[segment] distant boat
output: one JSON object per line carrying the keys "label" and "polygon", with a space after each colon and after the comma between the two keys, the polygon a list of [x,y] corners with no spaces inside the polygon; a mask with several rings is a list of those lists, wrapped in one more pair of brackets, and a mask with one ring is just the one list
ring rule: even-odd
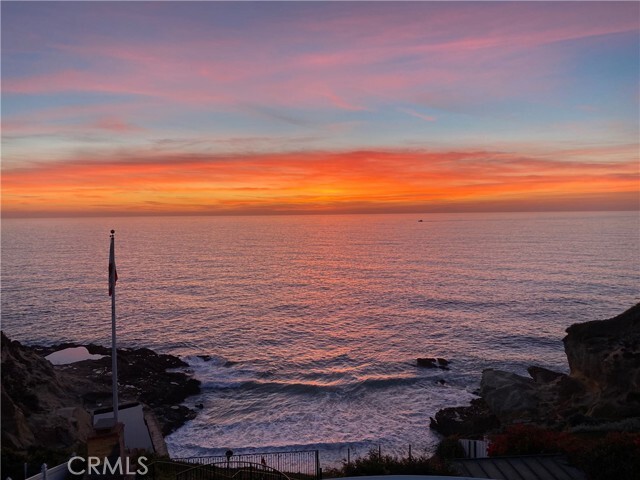
{"label": "distant boat", "polygon": [[423,222],[423,220],[421,219],[419,220],[417,221],[419,222]]}

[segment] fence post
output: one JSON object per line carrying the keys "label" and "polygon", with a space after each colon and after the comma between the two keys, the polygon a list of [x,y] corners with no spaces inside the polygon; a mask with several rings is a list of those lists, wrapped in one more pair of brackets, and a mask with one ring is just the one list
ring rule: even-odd
{"label": "fence post", "polygon": [[47,480],[47,464],[45,463],[43,463],[41,467],[42,479],[43,480]]}
{"label": "fence post", "polygon": [[26,480],[28,477],[28,465],[26,461],[24,464],[24,480]]}
{"label": "fence post", "polygon": [[316,468],[316,475],[318,480],[320,480],[322,476],[322,472],[320,467],[319,456],[319,450],[316,450],[315,452]]}

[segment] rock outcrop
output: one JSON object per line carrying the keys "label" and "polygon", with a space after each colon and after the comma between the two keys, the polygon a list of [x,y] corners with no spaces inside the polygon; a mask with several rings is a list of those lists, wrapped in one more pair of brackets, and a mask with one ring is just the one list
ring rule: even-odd
{"label": "rock outcrop", "polygon": [[448,370],[449,361],[443,358],[427,357],[423,358],[417,358],[416,362],[417,366],[425,368],[439,368],[444,370]]}
{"label": "rock outcrop", "polygon": [[[186,420],[194,418],[197,413],[180,404],[189,396],[199,393],[200,389],[199,381],[180,371],[170,371],[189,367],[186,363],[175,356],[157,353],[147,348],[127,349],[118,349],[118,377],[120,388],[121,401],[140,401],[150,408],[159,420],[163,434],[167,435],[183,424]],[[104,355],[101,359],[74,363],[66,366],[55,367],[71,375],[88,379],[90,384],[82,389],[82,398],[87,406],[111,406],[111,349],[89,343],[86,347],[90,354]],[[63,348],[77,347],[77,344],[64,344],[53,347],[34,347],[35,351],[44,356]]]}
{"label": "rock outcrop", "polygon": [[82,406],[82,400],[75,387],[80,383],[85,384],[80,378],[76,384],[59,372],[46,360],[32,350],[23,346],[19,342],[11,341],[2,333],[1,338],[2,382],[2,439],[3,449],[24,450],[32,446],[45,445],[49,448],[74,447],[85,441],[91,430],[91,420],[87,412],[82,410],[71,412],[61,410],[70,406]]}
{"label": "rock outcrop", "polygon": [[[28,347],[9,339],[2,332],[2,441],[3,449],[20,452],[39,446],[55,449],[77,448],[92,432],[90,408],[111,406],[111,362],[110,349],[94,345],[86,346],[90,353],[106,356],[97,360],[87,360],[67,365],[53,366],[44,356],[60,349],[78,346],[74,344],[66,344],[53,347]],[[118,349],[118,365],[121,402],[139,401],[146,405],[156,416],[165,435],[195,416],[195,412],[181,405],[186,397],[199,392],[199,382],[183,372],[166,370],[188,366],[178,358],[168,355],[160,355],[148,349]]]}
{"label": "rock outcrop", "polygon": [[640,416],[640,303],[613,319],[574,324],[566,330],[568,334],[563,340],[572,378],[583,384],[587,398],[585,404],[587,416],[611,419],[619,419],[634,416]]}
{"label": "rock outcrop", "polygon": [[471,406],[455,407],[451,407],[440,410],[436,413],[435,418],[430,418],[430,428],[445,436],[453,435],[466,438],[481,438],[485,432],[495,429],[500,425],[498,418],[491,412],[485,401],[481,397],[471,401]]}
{"label": "rock outcrop", "polygon": [[543,367],[535,366],[530,366],[527,370],[529,374],[535,383],[540,384],[547,384],[553,382],[567,375],[547,369]]}
{"label": "rock outcrop", "polygon": [[445,426],[447,431],[466,430],[468,425],[475,425],[471,430],[476,431],[479,425],[492,425],[491,418],[497,419],[502,426],[518,423],[527,423],[559,429],[606,429],[608,425],[615,425],[615,429],[634,428],[640,423],[640,303],[620,315],[609,320],[593,321],[570,326],[567,330],[568,335],[563,339],[570,370],[568,375],[534,365],[528,369],[531,379],[512,373],[489,369],[483,372],[480,391],[480,395],[487,409],[480,409],[473,405],[440,411],[432,422],[432,427],[441,432],[440,424]]}
{"label": "rock outcrop", "polygon": [[531,420],[535,413],[539,403],[534,380],[520,376],[513,373],[490,369],[483,371],[480,390],[480,395],[489,407],[490,411],[496,415],[502,423],[521,422]]}

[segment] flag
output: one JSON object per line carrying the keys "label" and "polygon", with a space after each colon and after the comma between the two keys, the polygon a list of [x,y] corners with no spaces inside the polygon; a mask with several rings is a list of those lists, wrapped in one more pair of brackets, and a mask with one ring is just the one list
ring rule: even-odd
{"label": "flag", "polygon": [[112,296],[118,278],[116,269],[114,247],[114,235],[112,230],[110,246],[109,263],[108,269],[109,273],[109,296]]}

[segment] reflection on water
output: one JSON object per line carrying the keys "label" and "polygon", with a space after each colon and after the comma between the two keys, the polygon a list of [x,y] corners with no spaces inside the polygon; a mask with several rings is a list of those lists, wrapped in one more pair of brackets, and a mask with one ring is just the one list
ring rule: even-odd
{"label": "reflection on water", "polygon": [[[226,448],[318,445],[338,459],[348,444],[361,449],[380,442],[402,450],[410,442],[418,449],[435,441],[427,429],[429,417],[438,407],[467,401],[483,367],[501,367],[522,373],[529,363],[566,369],[561,339],[570,323],[613,316],[637,301],[640,264],[637,212],[597,213],[383,215],[4,220],[2,227],[2,328],[13,338],[33,343],[71,341],[110,344],[110,305],[107,289],[108,231],[115,228],[118,271],[118,333],[122,345],[144,346],[189,357],[193,369],[204,382],[204,394],[192,402],[206,405],[199,417],[169,439],[173,452],[179,455],[213,453]],[[415,357],[438,356],[453,360],[450,371],[416,369]],[[212,355],[208,362],[195,355]]]}

